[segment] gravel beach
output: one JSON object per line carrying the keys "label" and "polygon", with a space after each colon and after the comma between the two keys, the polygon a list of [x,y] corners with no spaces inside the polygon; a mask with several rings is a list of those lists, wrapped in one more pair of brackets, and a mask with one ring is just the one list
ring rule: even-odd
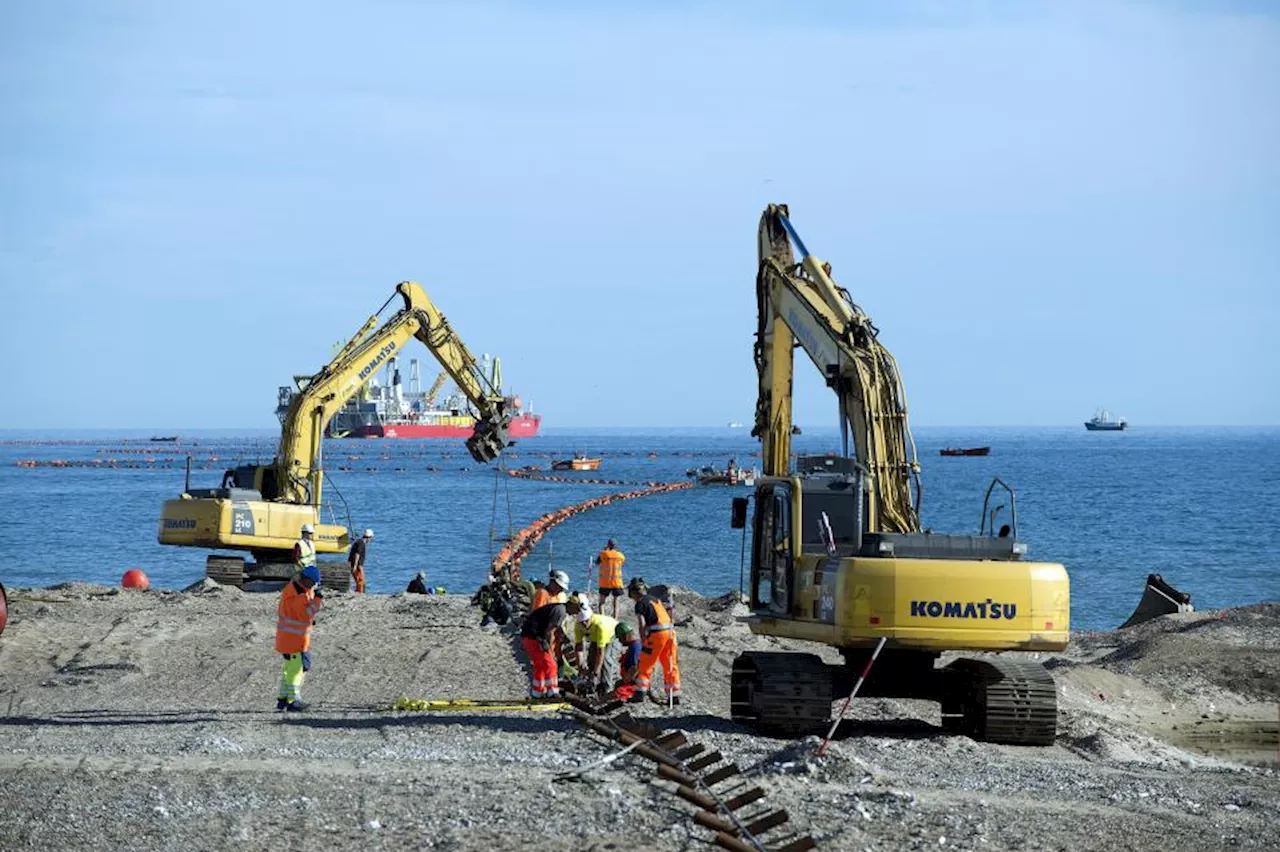
{"label": "gravel beach", "polygon": [[[630,756],[566,782],[556,774],[597,761],[614,748],[557,711],[400,713],[384,709],[398,698],[520,699],[528,689],[523,659],[512,628],[482,627],[466,596],[330,595],[315,629],[314,664],[303,691],[313,710],[302,715],[273,712],[280,658],[272,650],[276,597],[202,583],[184,592],[138,592],[78,585],[9,590],[10,619],[0,643],[0,849],[264,849],[371,848],[508,849],[706,849],[711,838],[645,761]],[[796,827],[829,849],[1029,849],[1176,850],[1280,848],[1280,716],[1280,604],[1166,617],[1125,631],[1078,635],[1061,655],[1043,655],[1059,686],[1059,736],[1048,749],[991,745],[945,734],[930,702],[858,700],[825,758],[813,758],[818,739],[792,741],[756,736],[729,721],[728,680],[732,659],[743,650],[802,646],[752,636],[738,619],[746,610],[731,596],[707,598],[676,590],[685,704],[672,713],[649,705],[640,711],[737,761]]]}

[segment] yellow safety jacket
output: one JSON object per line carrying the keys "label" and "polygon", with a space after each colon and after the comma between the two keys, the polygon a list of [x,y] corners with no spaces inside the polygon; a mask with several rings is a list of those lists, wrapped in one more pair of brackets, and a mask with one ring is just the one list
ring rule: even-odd
{"label": "yellow safety jacket", "polygon": [[297,551],[296,562],[300,570],[316,564],[316,550],[314,541],[303,538],[299,540],[295,546]]}

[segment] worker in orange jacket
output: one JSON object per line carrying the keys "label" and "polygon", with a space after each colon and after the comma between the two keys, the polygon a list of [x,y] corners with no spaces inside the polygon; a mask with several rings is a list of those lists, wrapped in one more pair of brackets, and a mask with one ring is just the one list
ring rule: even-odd
{"label": "worker in orange jacket", "polygon": [[551,570],[546,585],[536,590],[530,607],[530,611],[536,610],[550,603],[556,603],[563,604],[567,602],[567,592],[570,582],[567,573],[561,570]]}
{"label": "worker in orange jacket", "polygon": [[603,615],[605,598],[611,597],[612,617],[616,620],[618,616],[618,599],[624,595],[622,568],[625,562],[625,555],[617,549],[615,541],[609,538],[604,549],[596,556],[595,562],[599,567],[598,591],[599,595],[598,609]]}
{"label": "worker in orange jacket", "polygon": [[314,618],[322,606],[323,596],[317,588],[321,575],[315,565],[308,565],[283,588],[278,605],[275,649],[285,658],[278,692],[277,711],[298,712],[306,710],[308,705],[301,700],[301,689],[306,673],[311,667],[309,649]]}
{"label": "worker in orange jacket", "polygon": [[632,579],[627,588],[628,595],[635,603],[635,611],[639,625],[642,644],[640,659],[635,679],[636,692],[629,700],[636,703],[644,701],[650,689],[652,674],[656,664],[662,663],[665,690],[669,703],[677,706],[680,702],[681,689],[676,651],[674,627],[670,614],[659,599],[649,594],[647,585],[643,579],[638,577]]}

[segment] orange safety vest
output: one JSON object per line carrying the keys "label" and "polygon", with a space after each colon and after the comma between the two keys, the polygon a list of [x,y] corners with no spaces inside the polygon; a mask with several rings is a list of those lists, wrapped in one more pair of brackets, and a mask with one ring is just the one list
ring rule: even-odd
{"label": "orange safety vest", "polygon": [[598,587],[608,589],[623,588],[622,568],[626,558],[623,553],[617,550],[606,549],[599,553],[597,559],[600,568]]}
{"label": "orange safety vest", "polygon": [[289,582],[283,590],[279,601],[275,645],[276,651],[283,654],[291,654],[303,652],[309,649],[313,619],[321,607],[321,601],[316,599],[312,590],[301,588],[296,582]]}
{"label": "orange safety vest", "polygon": [[567,595],[563,591],[555,596],[551,595],[545,588],[538,588],[534,596],[530,610],[530,612],[550,603],[565,603],[567,600]]}
{"label": "orange safety vest", "polygon": [[671,617],[664,606],[658,598],[648,595],[641,599],[642,604],[646,602],[650,604],[656,617],[656,623],[645,625],[645,639],[650,633],[673,630],[673,623]]}

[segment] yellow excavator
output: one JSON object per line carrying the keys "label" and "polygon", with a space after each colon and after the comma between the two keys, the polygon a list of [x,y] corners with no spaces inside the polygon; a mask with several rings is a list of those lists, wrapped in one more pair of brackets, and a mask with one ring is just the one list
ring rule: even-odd
{"label": "yellow excavator", "polygon": [[[809,641],[839,649],[843,664],[827,664],[818,655],[789,652],[745,652],[735,660],[730,681],[733,718],[775,733],[798,734],[823,730],[828,725],[833,699],[849,695],[860,673],[867,672],[857,695],[939,701],[943,728],[981,740],[1030,745],[1051,745],[1056,733],[1056,689],[1047,669],[1017,653],[959,658],[938,666],[943,652],[1062,651],[1069,636],[1069,581],[1064,565],[1026,560],[1027,545],[1017,537],[1016,496],[999,478],[988,488],[977,535],[938,534],[921,528],[919,468],[897,365],[869,318],[833,279],[830,265],[810,254],[792,225],[786,205],[769,205],[759,225],[758,324],[755,347],[759,391],[753,435],[761,439],[763,475],[755,484],[750,582],[750,630],[759,635]],[[791,467],[793,353],[797,345],[809,357],[837,397],[843,454],[799,457]],[[988,507],[996,488],[1006,490],[1012,521],[997,533],[988,528]],[[747,522],[747,498],[735,500],[732,525],[741,529]]]}
{"label": "yellow excavator", "polygon": [[[244,465],[226,471],[218,488],[191,489],[189,465],[183,494],[163,504],[158,534],[160,544],[246,551],[254,558],[249,564],[243,556],[209,555],[205,569],[211,580],[241,586],[247,581],[288,579],[295,573],[291,554],[304,523],[314,525],[316,549],[319,555],[345,552],[351,541],[348,526],[321,523],[323,470],[322,439],[327,421],[376,374],[379,368],[414,336],[426,346],[476,409],[477,425],[465,445],[474,458],[484,464],[496,458],[508,444],[509,404],[419,284],[403,281],[383,306],[373,314],[320,372],[308,377],[295,377],[299,391],[289,397],[281,418],[282,432],[276,456],[270,465]],[[319,563],[325,586],[348,588],[345,563]],[[382,323],[381,315],[399,295],[404,305]]]}

